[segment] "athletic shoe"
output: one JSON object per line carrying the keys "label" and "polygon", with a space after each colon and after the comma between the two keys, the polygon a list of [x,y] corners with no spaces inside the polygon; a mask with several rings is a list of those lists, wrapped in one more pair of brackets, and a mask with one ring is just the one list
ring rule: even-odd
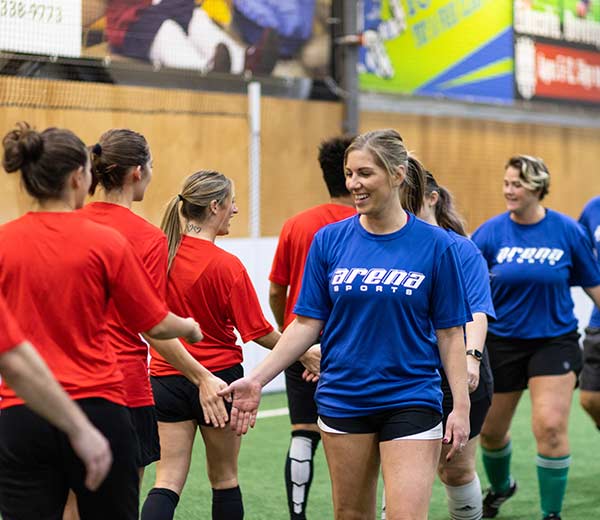
{"label": "athletic shoe", "polygon": [[483,500],[483,513],[482,518],[495,518],[499,511],[500,506],[507,500],[514,495],[517,490],[517,484],[515,480],[511,479],[509,488],[504,493],[496,493],[489,488],[486,495]]}
{"label": "athletic shoe", "polygon": [[559,514],[555,513],[551,513],[543,517],[543,520],[561,520],[561,518]]}

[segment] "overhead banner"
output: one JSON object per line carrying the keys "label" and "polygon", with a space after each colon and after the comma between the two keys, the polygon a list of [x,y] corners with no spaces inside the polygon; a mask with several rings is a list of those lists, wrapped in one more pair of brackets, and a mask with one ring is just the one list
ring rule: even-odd
{"label": "overhead banner", "polygon": [[84,0],[83,55],[133,63],[150,63],[156,68],[169,68],[184,69],[198,72],[240,75],[319,78],[330,75],[330,34],[331,0],[231,0],[113,0],[106,2],[88,2]]}
{"label": "overhead banner", "polygon": [[514,100],[513,57],[512,0],[363,0],[363,45],[360,51],[359,77],[361,90],[455,98],[473,101],[510,103]]}
{"label": "overhead banner", "polygon": [[515,0],[514,5],[515,31],[515,88],[518,98],[529,100],[533,99],[600,104],[600,0]]}
{"label": "overhead banner", "polygon": [[0,0],[0,50],[56,56],[79,57],[81,49],[81,0]]}

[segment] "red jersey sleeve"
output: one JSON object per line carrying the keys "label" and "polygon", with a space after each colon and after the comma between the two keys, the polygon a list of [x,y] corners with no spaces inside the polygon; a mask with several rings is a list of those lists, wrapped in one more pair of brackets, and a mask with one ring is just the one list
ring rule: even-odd
{"label": "red jersey sleeve", "polygon": [[246,270],[244,268],[235,281],[232,287],[227,304],[229,317],[245,343],[261,337],[273,331],[272,325],[267,321],[262,312],[257,295]]}
{"label": "red jersey sleeve", "polygon": [[279,285],[286,286],[290,285],[290,254],[289,239],[290,233],[289,226],[290,228],[289,221],[284,224],[281,232],[272,265],[271,271],[269,277],[270,281]]}
{"label": "red jersey sleeve", "polygon": [[143,332],[149,330],[165,318],[169,311],[163,299],[157,294],[157,290],[149,275],[130,245],[125,244],[120,265],[115,275],[111,281],[111,295],[118,313],[126,326],[132,331]]}
{"label": "red jersey sleeve", "polygon": [[145,255],[143,261],[145,267],[156,288],[161,299],[166,299],[167,287],[168,255],[168,250],[167,237],[162,233],[157,240],[152,242]]}
{"label": "red jersey sleeve", "polygon": [[0,354],[8,351],[25,341],[25,338],[2,296],[0,296]]}

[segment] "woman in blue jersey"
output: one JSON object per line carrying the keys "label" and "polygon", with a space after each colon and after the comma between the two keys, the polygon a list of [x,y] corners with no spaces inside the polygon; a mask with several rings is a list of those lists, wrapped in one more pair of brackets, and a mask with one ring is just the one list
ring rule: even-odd
{"label": "woman in blue jersey", "polygon": [[[600,430],[600,307],[596,306],[592,313],[589,324],[585,331],[585,336],[583,344],[583,367],[580,379],[580,402],[582,406],[594,421],[596,425]],[[593,243],[598,254],[600,250],[600,195],[590,200],[585,206],[579,219],[579,223],[583,226]]]}
{"label": "woman in blue jersey", "polygon": [[529,388],[532,405],[532,427],[537,445],[537,471],[543,516],[547,519],[559,518],[566,486],[570,456],[567,428],[573,392],[581,366],[581,355],[578,342],[577,321],[574,315],[570,286],[581,285],[598,304],[600,300],[600,270],[595,260],[590,242],[578,224],[571,218],[542,206],[541,201],[548,192],[550,180],[548,169],[541,159],[528,156],[516,156],[509,159],[505,169],[503,191],[508,211],[489,220],[476,230],[472,238],[481,250],[490,270],[492,295],[497,318],[489,323],[487,341],[494,379],[494,394],[491,408],[482,428],[481,439],[484,465],[491,487],[484,500],[484,518],[495,518],[501,504],[516,492],[516,484],[510,473],[511,442],[510,424],[523,390]]}
{"label": "woman in blue jersey", "polygon": [[358,136],[347,149],[345,157],[346,184],[355,201],[358,215],[324,227],[316,234],[307,259],[300,296],[295,307],[296,320],[289,325],[273,352],[247,377],[229,386],[222,393],[233,392],[232,426],[241,434],[254,424],[262,387],[316,342],[321,332],[321,371],[316,397],[321,431],[332,483],[335,518],[375,519],[377,478],[382,465],[389,518],[407,517],[425,520],[442,444],[442,395],[438,370],[442,361],[454,398],[454,409],[448,418],[444,442],[453,444],[448,454],[450,458],[464,447],[469,435],[468,417],[469,411],[463,326],[471,318],[454,241],[444,230],[426,224],[404,210],[398,192],[406,180],[407,153],[399,133],[383,129]]}
{"label": "woman in blue jersey", "polygon": [[[443,446],[438,468],[438,473],[445,486],[451,519],[470,520],[480,520],[482,513],[481,485],[476,470],[476,450],[481,427],[491,403],[493,388],[489,359],[485,346],[488,316],[494,319],[495,315],[492,302],[487,265],[476,245],[466,237],[463,221],[455,209],[451,194],[444,187],[439,186],[432,174],[424,169],[421,163],[413,157],[409,157],[408,177],[412,181],[405,184],[400,196],[403,206],[423,220],[433,225],[443,227],[456,242],[458,257],[462,268],[468,300],[474,320],[466,324],[465,331],[468,380],[471,404],[470,413],[470,438],[465,448],[448,462],[447,457],[449,446]],[[453,405],[452,396],[445,373],[442,370],[443,410],[445,418],[452,410]],[[425,197],[410,187],[418,184],[419,177],[424,179]]]}

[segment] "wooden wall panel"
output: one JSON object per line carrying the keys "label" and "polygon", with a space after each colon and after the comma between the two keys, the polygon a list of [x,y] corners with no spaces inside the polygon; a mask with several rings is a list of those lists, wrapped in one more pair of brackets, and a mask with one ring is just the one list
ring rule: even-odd
{"label": "wooden wall panel", "polygon": [[[70,128],[88,144],[93,144],[106,129],[117,127],[133,128],[146,136],[153,154],[154,176],[144,201],[133,205],[135,210],[157,225],[160,221],[164,207],[169,198],[177,193],[184,178],[198,169],[207,168],[219,170],[235,181],[237,199],[246,200],[248,196],[248,145],[245,96],[199,93],[188,91],[115,86],[84,83],[0,78],[0,134],[4,135],[17,121],[26,120],[40,129],[53,126]],[[18,175],[4,175],[0,176],[0,221],[11,220],[32,206],[26,195],[19,191]],[[246,236],[248,227],[248,213],[243,211],[232,221],[231,236]]]}
{"label": "wooden wall panel", "polygon": [[594,195],[600,194],[600,166],[597,158],[600,145],[600,130],[572,128],[548,125],[518,124],[472,119],[391,114],[387,113],[362,113],[361,132],[381,128],[394,128],[400,132],[410,150],[417,155],[434,174],[437,180],[452,191],[471,231],[488,218],[505,210],[504,200],[502,196],[502,179],[506,160],[512,155],[520,153],[539,156],[544,159],[551,173],[550,195],[543,202],[548,206],[577,218],[585,202]]}
{"label": "wooden wall panel", "polygon": [[[147,137],[154,155],[154,178],[144,201],[135,205],[135,210],[158,225],[167,199],[178,192],[183,178],[200,168],[215,168],[234,179],[240,212],[232,223],[231,236],[248,236],[248,148],[247,101],[246,96],[71,82],[0,77],[0,135],[4,135],[18,120],[27,120],[41,129],[51,125],[70,128],[92,145],[102,132],[112,127],[128,127],[138,130]],[[504,210],[501,186],[504,165],[508,157],[516,153],[539,155],[545,159],[552,175],[552,183],[547,205],[575,217],[589,198],[600,193],[600,175],[597,157],[600,146],[600,130],[526,124],[512,124],[486,120],[366,112],[361,114],[361,131],[392,126],[402,134],[408,146],[454,194],[471,230],[488,218]],[[324,202],[328,198],[317,161],[319,141],[338,133],[342,119],[342,106],[338,103],[266,98],[262,100],[261,191],[261,235],[276,236],[286,218],[310,206]],[[18,175],[0,174],[0,222],[15,218],[29,208],[31,203],[18,187]]]}
{"label": "wooden wall panel", "polygon": [[339,133],[342,111],[341,105],[335,103],[264,98],[262,110],[262,182],[261,186],[262,208],[261,232],[266,236],[278,236],[283,221],[290,216],[311,206],[328,201],[329,196],[323,180],[317,157],[319,143],[323,140]]}

